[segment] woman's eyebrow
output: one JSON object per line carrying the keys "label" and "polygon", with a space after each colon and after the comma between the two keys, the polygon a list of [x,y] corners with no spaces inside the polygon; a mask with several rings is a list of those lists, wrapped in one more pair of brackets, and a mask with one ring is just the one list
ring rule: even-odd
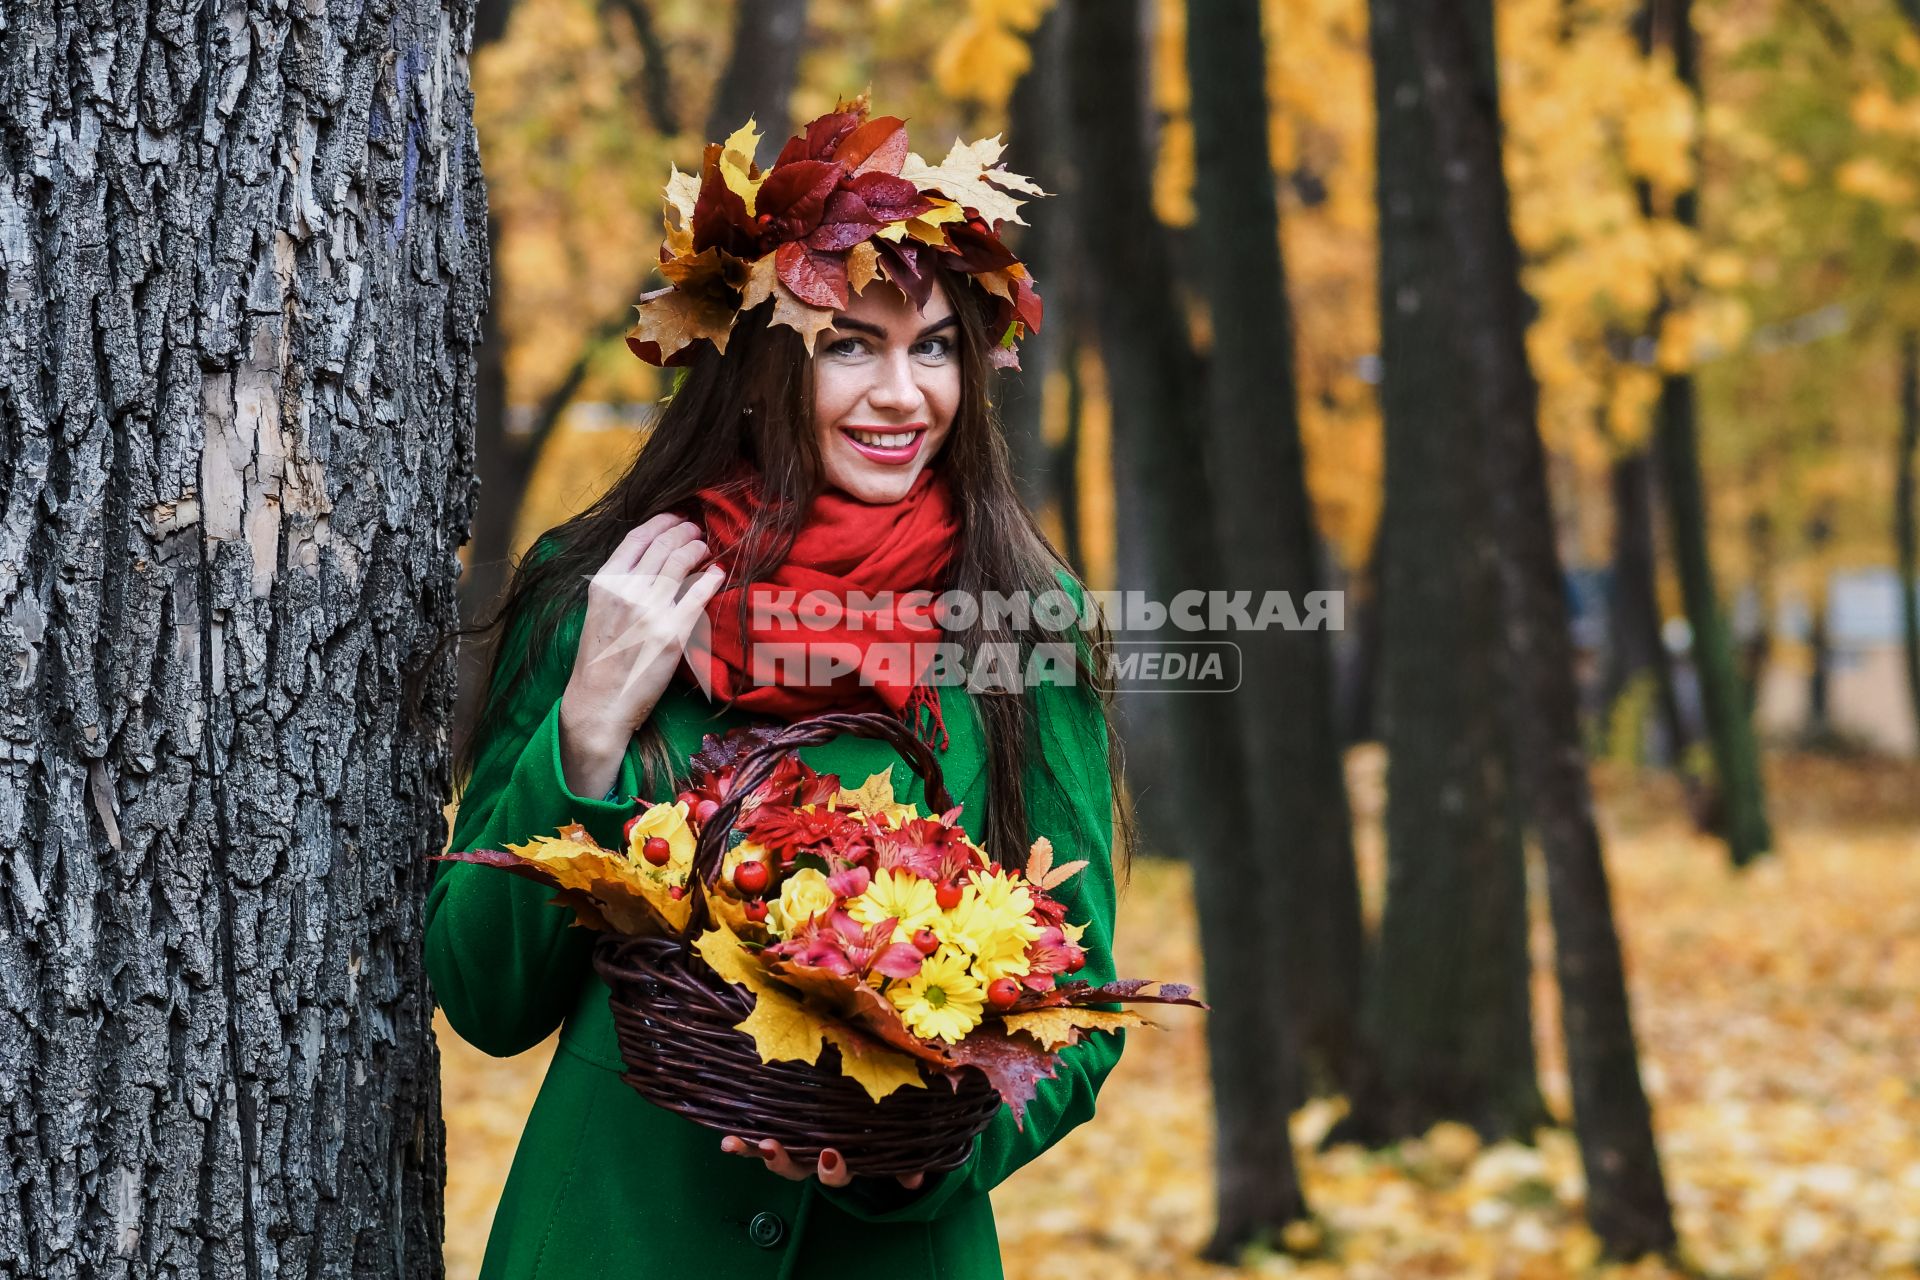
{"label": "woman's eyebrow", "polygon": [[[844,316],[837,316],[831,325],[835,329],[866,334],[884,340],[889,336],[888,331],[882,326]],[[957,316],[950,315],[927,326],[917,335],[916,340],[923,339],[957,323]]]}

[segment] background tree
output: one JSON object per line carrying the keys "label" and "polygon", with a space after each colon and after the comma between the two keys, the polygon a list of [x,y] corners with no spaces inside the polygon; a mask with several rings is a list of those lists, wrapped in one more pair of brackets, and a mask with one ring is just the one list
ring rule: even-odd
{"label": "background tree", "polygon": [[[1296,403],[1293,336],[1269,154],[1265,51],[1258,0],[1204,0],[1187,5],[1186,48],[1191,89],[1196,209],[1205,232],[1193,245],[1211,336],[1205,384],[1208,424],[1195,436],[1209,451],[1213,520],[1227,586],[1250,596],[1257,611],[1264,591],[1285,591],[1301,609],[1321,584]],[[1326,631],[1276,627],[1236,633],[1242,677],[1231,708],[1244,744],[1250,830],[1272,835],[1276,848],[1267,858],[1276,877],[1288,989],[1302,1061],[1329,1093],[1347,1088],[1357,1041],[1362,939],[1359,894],[1341,752],[1335,725],[1331,654]]]}
{"label": "background tree", "polygon": [[[1071,0],[1067,9],[1071,137],[1083,191],[1090,175],[1100,175],[1101,193],[1076,210],[1089,271],[1087,286],[1113,417],[1116,495],[1137,538],[1142,576],[1121,582],[1163,601],[1174,591],[1223,586],[1222,562],[1209,518],[1215,502],[1205,471],[1204,391],[1150,199],[1144,135],[1123,123],[1137,119],[1144,73],[1141,6],[1131,0]],[[1136,795],[1158,789],[1180,804],[1147,833],[1159,848],[1190,857],[1214,1007],[1207,1024],[1216,1121],[1217,1224],[1206,1254],[1227,1261],[1248,1244],[1272,1237],[1305,1212],[1288,1129],[1289,1102],[1298,1087],[1284,986],[1290,977],[1275,921],[1281,901],[1268,846],[1248,839],[1247,768],[1238,736],[1219,732],[1216,708],[1206,697],[1173,693],[1134,701],[1164,725],[1166,750],[1151,774],[1131,773]],[[1123,536],[1121,567],[1130,566]]]}
{"label": "background tree", "polygon": [[1538,424],[1538,393],[1528,360],[1519,252],[1511,227],[1495,85],[1483,72],[1494,20],[1489,0],[1436,0],[1421,11],[1416,43],[1444,184],[1443,211],[1460,309],[1463,348],[1484,433],[1478,462],[1486,466],[1504,611],[1509,729],[1527,812],[1544,854],[1575,1115],[1588,1183],[1588,1220],[1610,1254],[1630,1258],[1670,1248],[1676,1240],[1638,1063],[1621,959],[1581,740],[1566,604]]}
{"label": "background tree", "polygon": [[146,25],[108,7],[8,6],[0,68],[0,291],[9,341],[0,346],[0,650],[11,677],[0,691],[0,838],[9,866],[1,881],[0,1108],[9,1134],[0,1251],[17,1274],[57,1278],[155,1274],[419,1276],[440,1272],[443,1148],[431,1003],[417,953],[430,855],[443,845],[453,667],[422,660],[456,620],[457,552],[471,510],[476,353],[486,289],[486,207],[465,65],[474,9],[402,2],[353,13],[263,4],[155,11]]}
{"label": "background tree", "polygon": [[1513,818],[1508,750],[1500,719],[1500,623],[1483,471],[1472,463],[1484,450],[1460,342],[1461,322],[1443,219],[1443,185],[1409,6],[1398,0],[1373,0],[1369,26],[1376,86],[1381,257],[1382,403],[1386,436],[1382,547],[1383,740],[1387,750],[1386,898],[1366,996],[1370,1053],[1349,1114],[1330,1137],[1379,1144],[1420,1135],[1443,1118],[1469,1123],[1487,1139],[1530,1137],[1547,1116],[1534,1073],[1525,870],[1520,831]]}
{"label": "background tree", "polygon": [[[1692,639],[1690,654],[1700,684],[1720,803],[1721,828],[1735,866],[1744,866],[1771,849],[1772,838],[1766,814],[1758,750],[1737,667],[1733,636],[1717,590],[1709,541],[1705,486],[1700,467],[1695,381],[1685,368],[1663,373],[1654,434],[1656,456],[1679,579]],[[1676,75],[1697,101],[1700,94],[1698,55],[1689,0],[1650,0],[1641,17],[1643,47],[1664,50],[1673,60]],[[1674,195],[1674,215],[1683,227],[1698,227],[1697,192],[1690,186]]]}

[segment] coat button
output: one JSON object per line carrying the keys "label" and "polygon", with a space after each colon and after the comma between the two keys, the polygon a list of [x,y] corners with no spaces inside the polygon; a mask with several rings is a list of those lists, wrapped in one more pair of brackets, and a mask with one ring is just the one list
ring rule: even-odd
{"label": "coat button", "polygon": [[748,1233],[750,1240],[759,1247],[770,1249],[775,1247],[784,1239],[786,1227],[784,1222],[778,1215],[771,1212],[762,1211],[756,1214],[749,1222]]}

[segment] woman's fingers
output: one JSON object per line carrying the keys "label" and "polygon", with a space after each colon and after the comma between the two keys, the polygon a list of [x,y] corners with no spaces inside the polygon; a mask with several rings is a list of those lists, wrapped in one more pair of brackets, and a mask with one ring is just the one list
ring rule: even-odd
{"label": "woman's fingers", "polygon": [[834,1187],[845,1187],[850,1180],[851,1175],[844,1161],[837,1151],[831,1148],[821,1150],[817,1163],[816,1174],[822,1184]]}
{"label": "woman's fingers", "polygon": [[612,574],[631,572],[642,555],[656,537],[679,522],[682,518],[673,513],[660,513],[630,530],[602,567],[602,572]]}
{"label": "woman's fingers", "polygon": [[661,574],[669,557],[677,550],[700,536],[700,528],[690,521],[681,521],[656,536],[641,555],[635,565],[634,572],[643,576],[656,576]]}
{"label": "woman's fingers", "polygon": [[679,625],[676,629],[684,641],[712,598],[722,587],[726,578],[725,570],[713,564],[696,576],[686,580],[685,590],[675,605]]}
{"label": "woman's fingers", "polygon": [[911,1174],[899,1175],[898,1179],[903,1186],[909,1189],[917,1189],[922,1185],[925,1176],[923,1172],[916,1172]]}

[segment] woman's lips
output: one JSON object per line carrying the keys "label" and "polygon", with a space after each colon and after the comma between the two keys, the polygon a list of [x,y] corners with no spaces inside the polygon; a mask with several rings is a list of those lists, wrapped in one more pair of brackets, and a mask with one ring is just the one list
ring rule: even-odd
{"label": "woman's lips", "polygon": [[[839,428],[851,446],[865,457],[878,463],[889,465],[897,465],[909,462],[917,455],[926,434],[926,425],[922,423],[910,423],[895,427],[862,426],[857,428],[844,426]],[[865,434],[884,436],[911,432],[913,439],[904,445],[887,447],[862,442],[854,434],[855,430]]]}

